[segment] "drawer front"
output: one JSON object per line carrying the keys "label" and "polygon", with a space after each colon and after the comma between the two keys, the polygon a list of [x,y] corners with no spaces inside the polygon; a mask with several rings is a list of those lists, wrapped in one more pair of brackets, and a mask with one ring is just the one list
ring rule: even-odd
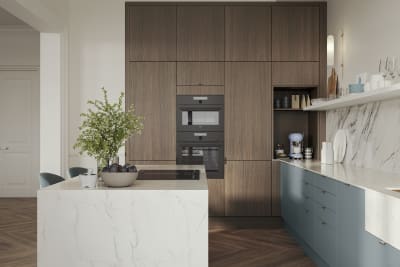
{"label": "drawer front", "polygon": [[335,229],[329,224],[317,218],[315,221],[314,230],[314,236],[315,240],[314,245],[314,249],[329,266],[336,266],[336,253],[337,233]]}
{"label": "drawer front", "polygon": [[336,196],[337,194],[337,189],[338,183],[335,181],[331,179],[324,176],[319,176],[319,175],[313,180],[313,184],[317,187],[321,188],[321,189],[326,191]]}
{"label": "drawer front", "polygon": [[323,207],[329,208],[330,209],[335,212],[336,212],[336,204],[337,206],[336,196],[329,192],[323,189],[317,188],[315,188],[314,194],[313,196],[315,201],[319,203]]}
{"label": "drawer front", "polygon": [[200,131],[196,132],[178,132],[177,135],[177,140],[180,142],[222,142],[224,139],[224,134],[221,132],[205,132]]}
{"label": "drawer front", "polygon": [[335,212],[328,208],[319,204],[316,204],[315,207],[314,212],[316,219],[322,222],[322,224],[328,224],[329,227],[333,229],[337,229],[336,214]]}

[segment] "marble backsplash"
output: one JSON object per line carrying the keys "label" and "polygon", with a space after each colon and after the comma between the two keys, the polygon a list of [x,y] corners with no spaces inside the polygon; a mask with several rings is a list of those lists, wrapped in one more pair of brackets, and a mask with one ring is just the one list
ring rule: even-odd
{"label": "marble backsplash", "polygon": [[338,129],[347,129],[347,149],[344,162],[361,167],[377,169],[385,171],[400,173],[400,99],[378,102],[346,108],[330,111],[327,112],[327,140],[333,142],[335,134]]}

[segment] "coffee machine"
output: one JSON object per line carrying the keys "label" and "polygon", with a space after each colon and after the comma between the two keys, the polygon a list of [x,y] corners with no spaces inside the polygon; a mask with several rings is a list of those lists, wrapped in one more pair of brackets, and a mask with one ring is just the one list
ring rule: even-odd
{"label": "coffee machine", "polygon": [[303,155],[302,151],[303,145],[303,134],[299,133],[292,133],[287,137],[289,138],[290,148],[290,152],[289,157],[293,159],[303,159]]}

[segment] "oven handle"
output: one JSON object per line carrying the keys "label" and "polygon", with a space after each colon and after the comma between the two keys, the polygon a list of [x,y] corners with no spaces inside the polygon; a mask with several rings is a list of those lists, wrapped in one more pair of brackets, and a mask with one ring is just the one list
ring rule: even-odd
{"label": "oven handle", "polygon": [[193,100],[196,101],[207,101],[208,99],[208,97],[206,96],[193,96]]}
{"label": "oven handle", "polygon": [[202,133],[198,132],[195,132],[193,135],[196,137],[206,137],[207,135],[207,133],[203,132]]}

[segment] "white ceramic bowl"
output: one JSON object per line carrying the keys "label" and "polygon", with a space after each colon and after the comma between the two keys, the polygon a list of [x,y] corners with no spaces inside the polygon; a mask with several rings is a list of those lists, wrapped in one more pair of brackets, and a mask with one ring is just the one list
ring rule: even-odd
{"label": "white ceramic bowl", "polygon": [[138,176],[138,172],[102,172],[101,176],[105,184],[106,185],[110,187],[127,187],[133,184],[135,180],[136,180]]}

